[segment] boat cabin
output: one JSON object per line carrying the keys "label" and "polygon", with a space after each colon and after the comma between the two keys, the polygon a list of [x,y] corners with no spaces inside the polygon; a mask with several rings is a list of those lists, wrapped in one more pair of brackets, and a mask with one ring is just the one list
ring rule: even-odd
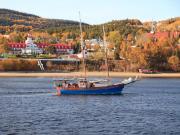
{"label": "boat cabin", "polygon": [[87,88],[91,88],[95,86],[94,83],[90,82],[86,80],[80,80],[82,79],[78,80],[58,80],[54,81],[55,86],[58,87],[62,88],[63,89],[72,89]]}

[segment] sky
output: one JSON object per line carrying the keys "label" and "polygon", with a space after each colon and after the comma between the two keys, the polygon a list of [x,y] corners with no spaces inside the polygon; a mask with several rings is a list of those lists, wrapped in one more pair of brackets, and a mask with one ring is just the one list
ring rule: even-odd
{"label": "sky", "polygon": [[34,14],[44,18],[59,19],[63,19],[79,21],[79,10],[81,13],[81,20],[86,23],[93,24],[99,24],[111,21],[111,20],[132,19],[138,19],[142,21],[153,21],[164,20],[170,18],[176,17],[180,17],[180,0],[28,0],[0,0],[0,8],[3,8],[15,10],[22,12]]}

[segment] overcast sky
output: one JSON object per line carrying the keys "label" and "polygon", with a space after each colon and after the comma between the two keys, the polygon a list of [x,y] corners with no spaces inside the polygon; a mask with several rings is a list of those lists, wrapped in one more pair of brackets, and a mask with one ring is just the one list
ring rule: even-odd
{"label": "overcast sky", "polygon": [[133,18],[139,19],[142,21],[149,21],[153,20],[156,21],[174,17],[176,17],[180,16],[180,0],[28,0],[0,0],[0,8],[4,8],[11,9],[23,12],[30,13],[46,18],[65,19],[78,21],[79,17],[78,13],[80,10],[81,14],[81,17],[82,21],[91,24],[98,24],[106,22],[113,20],[125,19],[129,18],[130,19],[135,19]]}

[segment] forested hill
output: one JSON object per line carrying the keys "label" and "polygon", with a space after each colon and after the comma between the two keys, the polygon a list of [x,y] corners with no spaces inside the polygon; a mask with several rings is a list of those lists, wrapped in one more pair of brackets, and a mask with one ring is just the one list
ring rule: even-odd
{"label": "forested hill", "polygon": [[[67,32],[67,33],[71,32],[72,36],[73,35],[79,34],[79,23],[80,22],[76,21],[57,19],[48,19],[40,17],[36,15],[25,13],[7,9],[0,9],[0,34],[9,34],[15,31],[20,32],[28,32],[31,30],[35,31],[48,32],[49,34],[58,33],[62,34]],[[136,19],[126,19],[124,20],[113,20],[113,21],[98,25],[89,25],[85,23],[83,23],[83,30],[86,34],[86,38],[98,38],[101,34],[102,36],[102,25],[105,25],[105,27],[107,34],[112,31],[118,31],[123,37],[127,37],[128,33],[134,36],[140,35],[144,33],[150,32],[152,22],[146,22],[142,23],[140,20]],[[176,18],[172,18],[167,20],[156,22],[156,31],[175,31],[179,30],[180,22],[180,18],[178,17]]]}
{"label": "forested hill", "polygon": [[12,10],[6,9],[0,9],[0,26],[15,26],[19,25],[22,26],[32,26],[32,28],[38,28],[42,29],[52,27],[69,26],[74,26],[79,25],[79,22],[75,21],[68,20],[56,19],[50,19],[42,18],[36,15],[25,13],[20,12]]}

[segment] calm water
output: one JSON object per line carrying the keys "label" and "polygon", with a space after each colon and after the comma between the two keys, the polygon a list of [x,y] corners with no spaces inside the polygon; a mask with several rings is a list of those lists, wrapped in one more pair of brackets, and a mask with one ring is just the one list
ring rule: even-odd
{"label": "calm water", "polygon": [[[53,95],[54,92],[51,78],[0,78],[0,135],[4,135],[8,134],[15,135],[28,135],[32,134],[39,135],[44,135],[48,134],[53,135],[59,134],[66,135],[80,135],[78,134],[87,135],[96,134],[101,135],[137,134],[137,135],[141,134],[162,135],[166,134],[179,135],[180,133],[180,79],[144,79],[130,86],[125,88],[122,95],[110,96],[64,96],[58,97]],[[116,81],[121,78],[114,78],[114,81]]]}

